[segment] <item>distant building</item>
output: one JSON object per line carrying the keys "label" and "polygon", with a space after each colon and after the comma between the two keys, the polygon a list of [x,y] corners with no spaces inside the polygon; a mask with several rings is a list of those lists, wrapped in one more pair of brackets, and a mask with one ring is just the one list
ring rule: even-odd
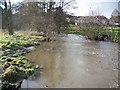
{"label": "distant building", "polygon": [[120,10],[119,12],[116,8],[115,11],[114,9],[111,15],[110,22],[109,20],[109,25],[116,26],[120,26]]}
{"label": "distant building", "polygon": [[76,16],[68,15],[68,16],[67,20],[66,18],[67,22],[74,24],[76,24],[76,23],[78,19],[78,17]]}
{"label": "distant building", "polygon": [[88,23],[92,23],[98,25],[106,25],[110,22],[109,21],[105,16],[79,16],[77,22],[78,23],[83,23],[81,24]]}
{"label": "distant building", "polygon": [[104,16],[77,16],[79,17],[75,16],[68,16],[67,20],[68,22],[76,25],[81,24],[86,24],[91,23],[95,25],[108,25],[109,23],[109,19],[108,19]]}
{"label": "distant building", "polygon": [[120,11],[119,11],[116,9],[114,9],[111,15],[111,17],[114,16],[120,16]]}

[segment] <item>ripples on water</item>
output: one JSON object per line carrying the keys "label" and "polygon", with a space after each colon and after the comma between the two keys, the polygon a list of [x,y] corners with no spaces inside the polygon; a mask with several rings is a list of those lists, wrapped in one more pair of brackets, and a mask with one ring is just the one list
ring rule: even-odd
{"label": "ripples on water", "polygon": [[71,88],[108,88],[117,87],[118,71],[116,68],[118,63],[118,45],[114,43],[108,42],[98,42],[87,40],[82,36],[80,35],[76,35],[71,34],[67,35],[62,35],[57,41],[49,43],[46,42],[41,44],[41,46],[39,47],[33,52],[27,55],[27,56],[31,61],[36,63],[40,65],[43,69],[44,68],[42,72],[36,75],[37,79],[30,79],[24,82],[22,86],[23,87],[38,88],[43,87],[43,88],[47,86],[51,88],[66,88],[64,87]]}

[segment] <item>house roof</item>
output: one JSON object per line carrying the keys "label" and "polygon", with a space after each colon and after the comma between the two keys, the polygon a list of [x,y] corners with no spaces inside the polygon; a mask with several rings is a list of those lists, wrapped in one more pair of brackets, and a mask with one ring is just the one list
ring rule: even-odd
{"label": "house roof", "polygon": [[78,21],[80,23],[93,23],[100,24],[104,24],[110,21],[104,16],[79,16]]}
{"label": "house roof", "polygon": [[111,15],[112,16],[120,16],[120,11],[116,9],[114,9]]}

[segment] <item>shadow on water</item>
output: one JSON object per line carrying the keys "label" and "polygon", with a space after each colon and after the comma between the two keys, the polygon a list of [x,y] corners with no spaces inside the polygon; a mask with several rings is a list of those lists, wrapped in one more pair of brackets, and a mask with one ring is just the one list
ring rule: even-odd
{"label": "shadow on water", "polygon": [[28,58],[33,62],[34,62],[39,65],[43,69],[40,73],[33,76],[29,79],[24,81],[24,83],[22,85],[23,88],[28,88],[26,87],[33,88],[42,88],[46,87],[53,88],[104,88],[117,87],[118,70],[116,69],[118,66],[118,46],[116,43],[106,42],[98,42],[87,40],[82,36],[78,35],[70,34],[66,35],[64,35],[59,37],[57,41],[51,42],[45,42],[40,45],[35,51],[27,55]]}

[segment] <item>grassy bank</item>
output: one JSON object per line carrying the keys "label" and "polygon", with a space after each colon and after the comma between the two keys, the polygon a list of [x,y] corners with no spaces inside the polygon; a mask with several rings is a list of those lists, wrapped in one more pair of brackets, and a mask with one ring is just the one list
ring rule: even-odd
{"label": "grassy bank", "polygon": [[31,50],[30,51],[29,47],[35,47],[41,43],[39,42],[43,40],[43,37],[41,36],[31,36],[15,34],[16,35],[11,36],[4,34],[2,35],[0,35],[0,48],[3,53],[2,54],[0,57],[0,63],[2,63],[3,69],[3,71],[1,75],[2,75],[2,88],[6,88],[7,89],[13,84],[20,82],[24,79],[26,79],[33,74],[39,69],[39,66],[32,63],[25,57],[25,54],[30,52]]}
{"label": "grassy bank", "polygon": [[69,24],[71,25],[65,26],[67,27],[62,28],[62,33],[71,34],[78,34],[82,35],[87,36],[91,39],[94,40],[97,35],[102,34],[110,35],[111,36],[111,40],[110,41],[118,43],[120,43],[120,27],[107,27],[103,29],[104,28],[94,27],[90,26],[92,27],[88,26],[90,27],[84,26],[80,27],[80,26]]}

